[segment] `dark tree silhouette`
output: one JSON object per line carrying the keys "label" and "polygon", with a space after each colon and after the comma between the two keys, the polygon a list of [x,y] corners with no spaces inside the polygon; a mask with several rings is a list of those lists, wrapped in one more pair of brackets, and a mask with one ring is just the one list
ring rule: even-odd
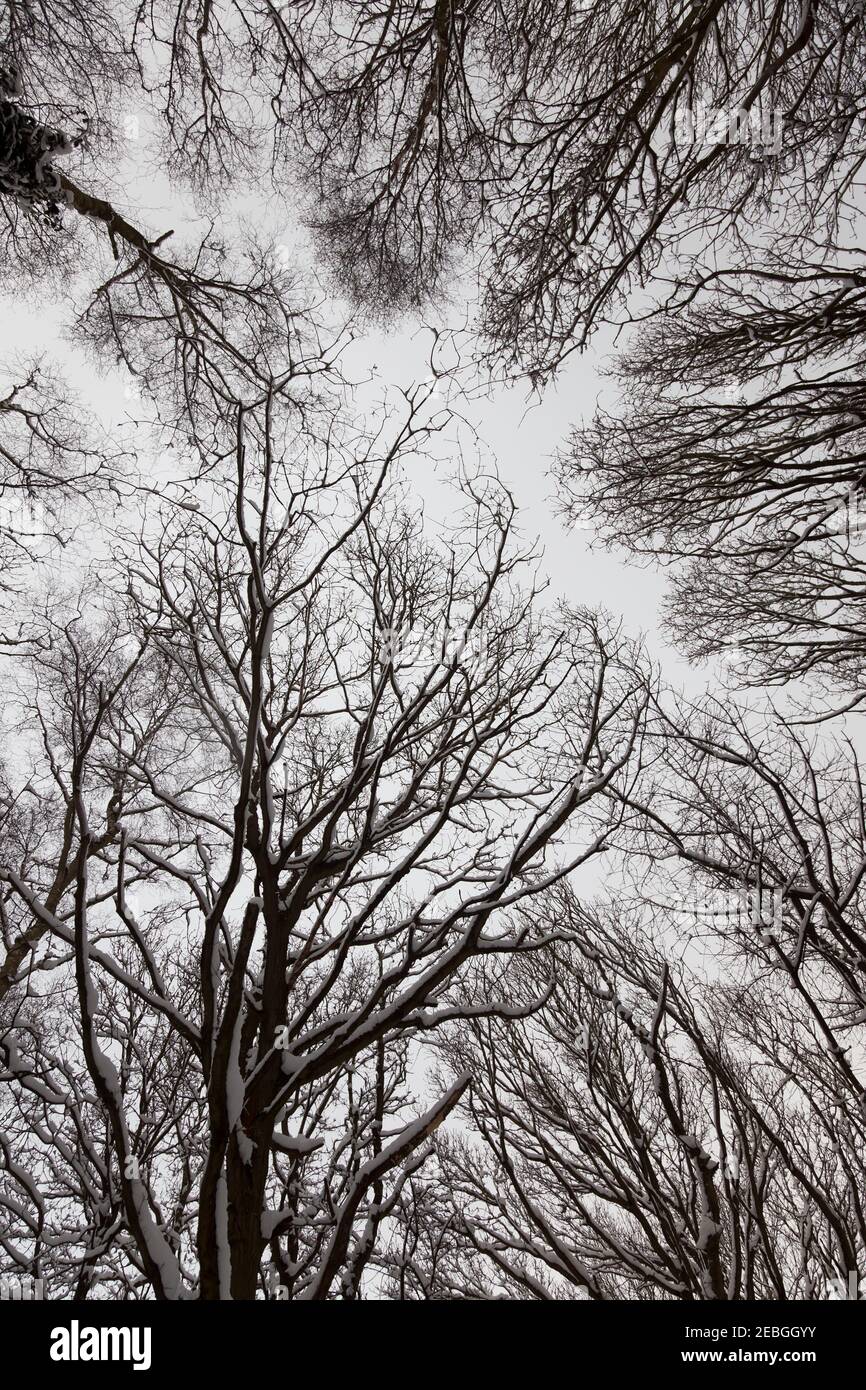
{"label": "dark tree silhouette", "polygon": [[859,255],[837,251],[831,260],[806,260],[793,248],[752,272],[712,272],[698,277],[667,311],[646,324],[612,370],[621,394],[615,410],[601,409],[590,424],[575,431],[557,467],[568,514],[592,517],[602,535],[636,553],[675,561],[669,612],[676,637],[691,656],[732,653],[735,668],[756,683],[783,683],[810,674],[838,698],[858,704],[863,700],[866,578],[866,401],[862,386],[866,345],[866,280]]}
{"label": "dark tree silhouette", "polygon": [[[14,1167],[39,1194],[53,1165],[52,1140],[19,1116],[34,1114],[31,1080],[55,1049],[39,1023],[43,989],[70,991],[80,1055],[75,1087],[89,1074],[94,1122],[110,1136],[113,1227],[102,1261],[121,1296],[142,1280],[157,1298],[253,1299],[270,1263],[276,1295],[317,1300],[356,1289],[390,1204],[467,1082],[458,1079],[427,1108],[406,1107],[405,1046],[464,1012],[451,988],[474,958],[507,956],[540,944],[509,924],[506,910],[604,850],[622,813],[603,793],[628,767],[648,695],[631,647],[586,612],[545,620],[519,576],[526,559],[510,540],[512,504],[501,489],[463,478],[464,507],[440,550],[426,544],[389,482],[403,456],[417,457],[426,436],[423,393],[411,393],[388,430],[366,443],[295,439],[282,425],[275,397],[258,416],[238,411],[234,482],[214,480],[210,504],[152,517],[119,565],[115,613],[105,637],[74,621],[34,655],[29,726],[44,731],[18,801],[49,777],[56,787],[58,824],[23,856],[11,839],[1,877],[8,888],[4,1011],[5,1080],[18,1092]],[[26,1237],[37,1215],[14,1227],[28,1272],[49,1270],[63,1234],[93,1219],[74,1195],[74,1220],[59,1199],[57,1242]],[[153,1130],[150,1104],[180,1085],[201,1128],[183,1141],[164,1112]],[[435,643],[411,653],[396,639],[408,626]],[[52,1104],[69,1082],[51,1071]],[[116,1030],[113,998],[129,1022]],[[32,845],[26,819],[15,834]]]}
{"label": "dark tree silhouette", "polygon": [[[159,4],[16,0],[0,14],[0,258],[17,303],[92,357],[102,427],[42,357],[5,363],[0,390],[0,638],[4,739],[0,769],[0,1273],[44,1280],[49,1298],[252,1300],[467,1299],[715,1300],[847,1297],[866,1266],[864,1053],[866,815],[858,750],[833,711],[859,709],[866,694],[866,496],[863,255],[856,249],[866,118],[864,0],[386,0],[160,0]],[[669,628],[691,659],[723,658],[740,682],[785,687],[785,701],[665,693],[643,650],[609,615],[549,601],[508,490],[476,463],[471,390],[446,408],[431,386],[387,383],[378,399],[351,343],[362,317],[434,310],[430,372],[479,386],[521,372],[538,388],[600,329],[615,328],[617,390],[561,449],[556,469],[566,515],[590,519],[604,542],[670,565]],[[456,499],[425,519],[416,478],[432,469]],[[475,335],[446,326],[452,298]],[[467,370],[444,367],[446,340]]]}
{"label": "dark tree silhouette", "polygon": [[478,977],[475,997],[485,999],[507,987],[517,1007],[543,996],[541,1009],[508,1026],[495,1019],[469,1022],[443,1044],[446,1071],[469,1069],[474,1080],[462,1103],[469,1133],[437,1142],[438,1168],[427,1168],[402,1198],[392,1246],[383,1262],[403,1298],[634,1299],[691,1300],[848,1298],[866,1247],[859,1179],[866,1143],[863,1111],[839,1088],[834,1059],[823,1050],[797,994],[776,991],[756,961],[731,968],[712,954],[713,930],[707,928],[708,965],[702,969],[683,955],[673,924],[588,907],[564,884],[548,898],[525,909],[525,916],[558,926],[564,940]]}
{"label": "dark tree silhouette", "polygon": [[800,232],[829,225],[862,163],[864,30],[861,7],[848,1],[777,0],[766,7],[743,0],[701,0],[697,3],[552,5],[545,0],[402,0],[386,4],[300,7],[297,44],[308,65],[294,60],[285,93],[287,133],[303,132],[301,159],[324,206],[316,222],[344,283],[379,308],[429,301],[468,250],[480,268],[483,331],[496,354],[540,377],[585,343],[596,325],[619,314],[628,286],[647,283],[664,255],[667,264],[694,248],[750,243],[752,222],[770,215]]}

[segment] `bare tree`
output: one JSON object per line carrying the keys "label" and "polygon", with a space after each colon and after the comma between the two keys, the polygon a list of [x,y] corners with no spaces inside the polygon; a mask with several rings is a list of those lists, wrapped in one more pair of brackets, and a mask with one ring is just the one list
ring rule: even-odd
{"label": "bare tree", "polygon": [[[359,415],[340,358],[354,331],[303,271],[300,235],[273,247],[270,207],[253,229],[238,197],[250,185],[299,199],[339,289],[379,315],[446,299],[450,278],[478,273],[476,361],[519,369],[540,385],[603,324],[639,325],[615,372],[624,398],[574,435],[557,466],[568,513],[590,510],[605,539],[675,566],[670,622],[691,657],[734,653],[742,678],[785,685],[806,674],[851,709],[863,703],[863,267],[848,243],[863,155],[865,25],[861,0],[674,0],[671,5],[403,0],[359,4],[210,0],[44,5],[10,4],[0,20],[0,244],[15,288],[72,295],[75,339],[140,384],[151,420],[106,436],[41,363],[12,364],[0,392],[0,536],[5,742],[0,782],[0,1269],[45,1280],[50,1298],[196,1299],[805,1299],[858,1278],[866,1252],[863,1199],[866,813],[857,752],[813,709],[797,724],[731,701],[663,697],[641,651],[608,616],[547,601],[506,488],[463,458],[464,433],[424,386],[392,392],[371,419]],[[82,515],[96,519],[88,572],[25,595],[41,546],[65,547]],[[456,503],[435,523],[420,514],[413,473],[447,465]],[[142,177],[158,162],[177,198],[172,227],[142,212]],[[121,143],[132,96],[146,137],[130,162]]]}
{"label": "bare tree", "polygon": [[[457,261],[470,250],[482,269],[482,327],[494,352],[542,377],[585,341],[598,324],[619,313],[629,286],[647,282],[663,256],[688,255],[697,234],[707,246],[743,245],[766,215],[800,232],[830,227],[862,163],[862,14],[854,0],[778,0],[768,7],[744,0],[665,5],[552,5],[534,0],[411,0],[349,7],[303,0],[290,8],[238,0],[217,5],[180,0],[164,6],[132,5],[116,24],[114,85],[146,94],[161,129],[168,169],[215,199],[238,176],[270,170],[279,189],[301,176],[316,197],[315,223],[345,286],[380,311],[427,301],[441,292]],[[67,180],[60,190],[73,207],[105,221],[98,199]],[[57,88],[49,112],[62,129],[66,74],[45,65]],[[22,50],[38,101],[47,86],[32,42]],[[86,43],[85,21],[72,5],[69,26]],[[93,149],[110,139],[110,121],[103,121]],[[90,28],[112,23],[98,6]]]}
{"label": "bare tree", "polygon": [[632,798],[635,863],[649,869],[651,881],[662,863],[668,865],[673,879],[660,890],[685,898],[695,890],[727,894],[727,905],[717,923],[736,957],[758,957],[784,987],[799,996],[837,1071],[839,1087],[848,1091],[852,1104],[863,1105],[864,1085],[859,1062],[859,1030],[866,1017],[866,938],[862,890],[864,869],[864,804],[860,758],[849,741],[806,738],[777,717],[760,719],[752,712],[713,701],[703,705],[683,704],[661,711],[654,733],[658,757],[649,760],[644,782]]}
{"label": "bare tree", "polygon": [[97,503],[105,503],[127,477],[130,461],[126,453],[114,445],[61,386],[44,362],[17,362],[0,395],[0,615],[0,645],[14,644],[26,637],[26,605],[18,607],[19,596],[26,590],[33,568],[69,544],[81,519],[94,516]]}
{"label": "bare tree", "polygon": [[0,166],[0,214],[3,220],[5,258],[16,287],[79,287],[78,337],[110,363],[122,365],[171,430],[192,436],[210,463],[235,400],[261,401],[269,391],[284,391],[292,400],[309,400],[316,377],[331,375],[336,347],[346,334],[317,326],[310,311],[316,294],[302,283],[295,256],[255,239],[231,218],[202,220],[195,208],[185,207],[182,216],[194,229],[178,237],[171,227],[150,231],[131,204],[119,158],[125,120],[137,119],[122,110],[124,100],[147,104],[141,78],[146,61],[133,55],[134,13],[114,17],[110,7],[80,6],[74,1],[42,24],[29,6],[9,6],[0,77],[0,118],[6,142]]}
{"label": "bare tree", "polygon": [[569,515],[591,516],[604,536],[640,555],[658,555],[675,564],[669,612],[675,634],[687,652],[698,660],[717,653],[732,656],[735,669],[756,684],[783,683],[808,675],[836,697],[857,705],[863,698],[863,545],[866,528],[863,373],[864,280],[858,256],[837,247],[831,258],[801,259],[793,245],[759,269],[746,272],[706,272],[674,295],[665,312],[647,324],[613,369],[622,397],[615,413],[602,409],[588,426],[576,430],[557,467]]}
{"label": "bare tree", "polygon": [[[830,224],[863,162],[861,70],[864,40],[861,9],[847,0],[820,6],[788,0],[769,5],[711,0],[696,4],[552,4],[535,0],[499,0],[495,3],[407,0],[397,4],[300,6],[296,53],[271,28],[270,51],[280,50],[279,112],[285,108],[286,142],[304,142],[299,156],[325,206],[316,220],[344,283],[378,307],[427,301],[442,285],[461,253],[473,249],[483,288],[482,328],[496,354],[542,377],[587,340],[596,325],[619,314],[627,288],[648,281],[664,253],[668,264],[695,245],[729,247],[754,239],[751,224],[768,216],[800,232]],[[201,58],[194,81],[208,70]]]}
{"label": "bare tree", "polygon": [[516,1012],[544,990],[542,1008],[516,1024],[484,1019],[453,1031],[442,1047],[449,1068],[471,1069],[474,1083],[463,1104],[469,1132],[438,1143],[438,1170],[427,1170],[399,1209],[395,1238],[384,1261],[404,1297],[642,1300],[799,1299],[849,1296],[866,1248],[860,1177],[866,1140],[863,1112],[839,1086],[836,1069],[797,994],[779,992],[756,964],[727,968],[711,950],[704,961],[688,958],[670,918],[655,928],[626,910],[589,907],[565,884],[520,912],[561,928],[559,943],[477,976],[476,998],[510,989]]}
{"label": "bare tree", "polygon": [[182,449],[187,485],[193,489],[196,472],[232,464],[235,403],[260,404],[272,393],[282,394],[311,429],[315,420],[324,433],[343,409],[344,391],[336,360],[352,329],[328,327],[294,261],[226,216],[220,229],[187,205],[180,215],[191,228],[177,237],[169,226],[152,233],[138,216],[124,180],[123,141],[132,101],[144,146],[147,98],[142,86],[144,58],[133,53],[134,12],[70,2],[59,7],[8,5],[0,21],[0,226],[7,282],[18,294],[71,296],[74,306],[73,342],[96,351],[102,366],[122,367],[128,399],[150,403],[130,413],[155,418],[163,431],[146,435],[132,420],[121,441],[84,410],[57,373],[41,362],[4,363],[0,400],[0,543],[3,644],[19,643],[32,637],[31,601],[41,555],[57,555],[83,517],[153,485],[153,450]]}
{"label": "bare tree", "polygon": [[[119,571],[110,660],[89,660],[92,623],[69,625],[62,669],[31,692],[33,719],[64,737],[54,773],[65,812],[62,842],[22,867],[7,860],[8,914],[31,923],[12,943],[6,972],[8,1083],[15,1088],[46,1069],[52,1040],[30,1044],[42,992],[74,969],[77,1045],[110,1146],[105,1161],[118,1224],[108,1266],[127,1258],[156,1297],[253,1298],[269,1256],[275,1295],[316,1299],[357,1294],[383,1218],[467,1082],[459,1078],[419,1117],[406,1089],[406,1047],[463,1010],[451,987],[472,960],[518,954],[529,942],[505,911],[605,849],[622,812],[602,794],[627,766],[646,704],[646,683],[627,644],[584,612],[560,623],[537,612],[510,535],[512,504],[500,488],[463,478],[465,513],[433,548],[395,497],[389,477],[429,434],[422,391],[404,399],[402,413],[374,439],[305,440],[284,431],[275,396],[257,414],[238,409],[234,480],[215,478],[207,506],[170,509],[144,525]],[[167,1111],[154,1132],[141,1115],[141,1096],[167,1096],[181,1058],[190,1117],[205,1115],[192,1143],[171,1128]],[[41,1157],[11,1154],[33,1189],[50,1158],[51,1138],[35,1130]],[[436,646],[409,653],[400,645],[407,626]],[[138,1050],[123,1060],[133,1024],[113,1017],[133,1004]],[[118,1292],[139,1285],[127,1270]]]}
{"label": "bare tree", "polygon": [[[345,284],[379,311],[436,297],[462,255],[471,249],[482,269],[482,330],[496,355],[525,367],[539,380],[586,341],[597,324],[619,315],[630,285],[648,283],[660,264],[689,258],[696,244],[749,257],[755,223],[767,219],[797,235],[831,233],[862,163],[862,14],[854,0],[777,0],[770,8],[743,0],[649,7],[626,0],[615,6],[434,0],[342,7],[305,1],[291,11],[269,4],[179,2],[164,7],[130,6],[116,21],[101,8],[66,7],[71,46],[86,52],[106,30],[111,37],[88,85],[69,76],[73,64],[44,58],[38,25],[12,24],[8,48],[7,122],[21,149],[5,185],[11,227],[41,208],[55,228],[65,206],[107,235],[123,289],[143,301],[131,319],[160,317],[189,351],[192,324],[214,336],[213,292],[260,302],[265,290],[253,272],[238,279],[221,264],[218,235],[169,257],[163,234],[149,234],[121,210],[106,184],[105,159],[116,136],[117,102],[129,90],[152,106],[165,138],[170,173],[187,176],[214,202],[238,174],[261,173],[266,160],[281,190],[299,174],[315,192],[322,243]],[[82,101],[101,115],[68,139],[58,133]],[[223,369],[244,375],[241,358],[219,341]],[[75,138],[83,176],[63,171]],[[44,47],[61,46],[58,20],[43,32]],[[119,281],[112,275],[97,291],[109,304]]]}

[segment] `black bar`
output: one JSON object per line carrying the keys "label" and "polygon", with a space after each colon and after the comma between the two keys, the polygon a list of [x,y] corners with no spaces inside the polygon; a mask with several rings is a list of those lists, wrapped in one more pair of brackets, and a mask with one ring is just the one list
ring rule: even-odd
{"label": "black bar", "polygon": [[[320,1374],[395,1375],[402,1373],[451,1376],[475,1370],[487,1383],[498,1366],[510,1380],[554,1373],[579,1385],[591,1369],[651,1379],[678,1373],[699,1381],[707,1371],[733,1373],[757,1367],[768,1378],[804,1370],[823,1379],[844,1367],[860,1370],[864,1329],[862,1307],[851,1301],[736,1303],[574,1302],[526,1311],[526,1305],[470,1303],[450,1308],[383,1303],[365,1313],[359,1326],[354,1310],[292,1303],[0,1302],[0,1335],[7,1350],[12,1342],[24,1355],[24,1363],[52,1383],[76,1376],[134,1374],[136,1384],[147,1376],[188,1375],[194,1388],[212,1376],[222,1386],[230,1376],[244,1376],[237,1390],[247,1390],[246,1380],[269,1367],[268,1378],[296,1378],[305,1362]],[[92,1350],[126,1359],[84,1360]],[[78,1360],[52,1359],[52,1349],[71,1355],[77,1348]],[[119,1330],[103,1342],[101,1328]],[[149,1364],[133,1371],[133,1358]]]}

